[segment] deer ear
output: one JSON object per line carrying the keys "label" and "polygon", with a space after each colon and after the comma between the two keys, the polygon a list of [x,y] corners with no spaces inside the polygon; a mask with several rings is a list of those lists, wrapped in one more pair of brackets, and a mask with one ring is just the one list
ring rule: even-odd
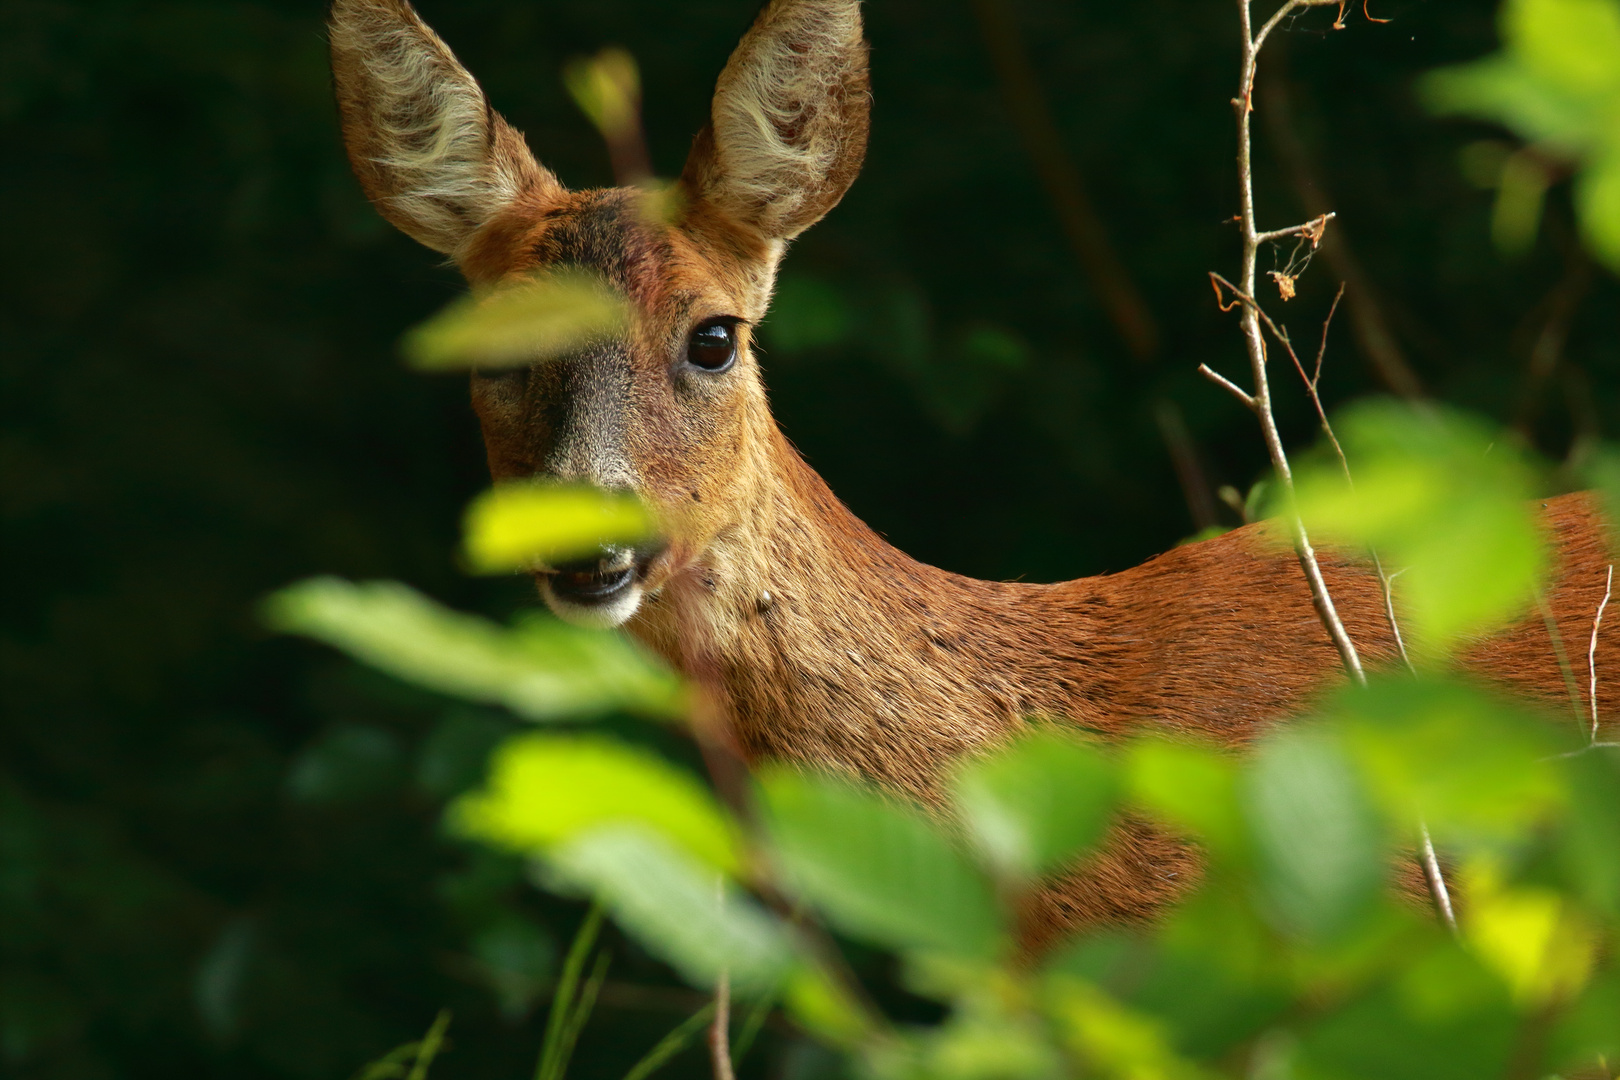
{"label": "deer ear", "polygon": [[332,65],[345,142],[353,169],[369,199],[385,219],[429,248],[456,257],[472,234],[520,195],[532,189],[561,189],[554,177],[537,163],[521,136],[492,110],[480,86],[405,0],[335,0],[329,21]]}
{"label": "deer ear", "polygon": [[771,240],[789,240],[820,219],[842,198],[862,165],[868,133],[870,100],[867,57],[858,0],[772,0],[737,47],[717,83],[709,126],[699,134],[682,175],[690,194]]}

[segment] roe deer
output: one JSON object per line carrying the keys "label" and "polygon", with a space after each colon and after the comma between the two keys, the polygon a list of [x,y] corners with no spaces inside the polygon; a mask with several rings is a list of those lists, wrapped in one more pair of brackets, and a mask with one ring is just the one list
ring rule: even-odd
{"label": "roe deer", "polygon": [[[330,21],[333,65],[348,153],[367,195],[390,223],[454,261],[474,287],[568,265],[603,275],[635,313],[622,335],[564,359],[472,377],[472,395],[495,480],[546,477],[634,491],[669,525],[661,541],[536,574],[542,595],[558,616],[594,625],[621,625],[677,666],[712,680],[746,760],[777,759],[849,770],[928,803],[952,760],[1002,741],[1033,715],[1059,716],[1108,737],[1154,727],[1240,745],[1342,676],[1337,656],[1315,613],[1297,559],[1256,525],[1171,551],[1127,572],[1050,585],[973,580],[914,562],[853,517],[775,426],[752,345],[787,243],[837,205],[862,164],[869,118],[867,58],[857,0],[771,0],[730,58],[684,168],[674,221],[642,212],[642,189],[570,191],[539,163],[453,55],[404,0],[336,0]],[[1117,828],[1105,851],[1039,896],[1029,920],[1036,936],[1082,922],[1149,916],[1198,878],[1198,857],[1187,845],[1130,822]],[[1543,504],[1555,562],[1546,598],[1566,640],[1584,642],[1605,587],[1606,532],[1590,500],[1572,495]],[[1524,693],[1562,701],[1565,683],[1544,623],[1538,616],[1473,648],[1469,666]],[[1348,629],[1371,663],[1389,662],[1395,650],[1376,579],[1362,563],[1326,554],[1324,570]],[[1608,626],[1596,652],[1599,673],[1620,668]]]}

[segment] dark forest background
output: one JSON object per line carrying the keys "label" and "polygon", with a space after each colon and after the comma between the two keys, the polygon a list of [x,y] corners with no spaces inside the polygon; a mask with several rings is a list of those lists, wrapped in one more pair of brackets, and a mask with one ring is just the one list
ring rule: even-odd
{"label": "dark forest background", "polygon": [[[319,0],[0,0],[0,275],[0,512],[6,577],[0,649],[0,1075],[34,1078],[343,1078],[452,1008],[452,1046],[435,1075],[516,1080],[532,1069],[547,981],[581,911],[525,887],[520,866],[446,838],[438,822],[446,799],[471,784],[509,720],[404,688],[316,646],[266,635],[254,607],[268,591],[315,572],[404,579],[450,604],[503,617],[535,601],[523,582],[465,577],[453,560],[461,508],[487,481],[462,380],[408,373],[395,353],[400,333],[458,295],[457,275],[376,218],[347,171],[331,102]],[[793,248],[765,337],[767,374],[782,427],[854,510],[912,555],[973,576],[1051,580],[1122,569],[1236,513],[1211,495],[1222,484],[1244,492],[1265,467],[1252,417],[1194,372],[1201,361],[1236,376],[1244,366],[1234,317],[1217,311],[1205,272],[1234,273],[1236,6],[1214,0],[1128,2],[870,0],[875,122],[866,171],[842,206]],[[1494,5],[1471,0],[1374,0],[1384,24],[1314,12],[1276,38],[1261,68],[1256,169],[1262,229],[1336,209],[1339,249],[1317,256],[1292,303],[1271,308],[1311,342],[1341,277],[1357,285],[1331,333],[1323,396],[1424,392],[1512,423],[1555,460],[1620,427],[1620,287],[1579,252],[1564,192],[1554,189],[1534,249],[1509,259],[1491,243],[1492,193],[1469,178],[1501,132],[1427,116],[1413,91],[1418,74],[1495,48]],[[420,7],[548,164],[574,187],[609,183],[608,155],[558,77],[567,59],[620,43],[641,62],[650,153],[660,174],[677,173],[720,67],[757,8],[753,0],[424,0]],[[629,943],[619,943],[615,975],[581,1044],[574,1075],[616,1077],[696,1000]],[[1157,347],[1128,346],[1062,225],[1077,209],[1072,166],[1157,332]],[[745,1073],[810,1077],[821,1060],[789,1036],[770,1032]],[[1279,376],[1279,415],[1292,445],[1314,441],[1312,417],[1296,382]],[[670,1071],[704,1072],[695,1054]]]}

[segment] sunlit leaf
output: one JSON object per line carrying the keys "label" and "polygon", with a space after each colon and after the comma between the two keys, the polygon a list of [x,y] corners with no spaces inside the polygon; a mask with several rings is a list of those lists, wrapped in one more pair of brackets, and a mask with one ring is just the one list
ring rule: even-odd
{"label": "sunlit leaf", "polygon": [[764,992],[778,986],[794,964],[795,950],[786,927],[729,883],[719,872],[695,860],[673,844],[641,825],[608,825],[586,832],[552,850],[545,863],[551,875],[565,885],[587,891],[604,902],[616,922],[652,953],[671,963],[693,985],[710,986],[725,972],[741,992]]}
{"label": "sunlit leaf", "polygon": [[955,808],[982,856],[1002,873],[1015,877],[1029,877],[1057,869],[1102,837],[1114,805],[1115,782],[1112,766],[1097,750],[1054,731],[1032,735],[988,757],[970,763],[956,775],[953,791]]}
{"label": "sunlit leaf", "polygon": [[1612,1075],[1612,1064],[1620,1058],[1620,1024],[1615,1021],[1620,1015],[1620,972],[1611,969],[1606,975],[1587,987],[1580,997],[1557,1010],[1547,1041],[1547,1059],[1541,1074],[1574,1077],[1602,1075],[1599,1062],[1608,1061]]}
{"label": "sunlit leaf", "polygon": [[452,808],[451,819],[460,831],[484,841],[526,852],[543,852],[604,824],[630,822],[645,826],[707,865],[734,873],[738,864],[734,830],[714,798],[695,777],[647,751],[609,738],[527,734],[508,739],[494,754],[486,787],[462,797]]}
{"label": "sunlit leaf", "polygon": [[1544,819],[1561,801],[1556,767],[1547,757],[1560,748],[1553,726],[1521,705],[1459,680],[1414,679],[1392,674],[1373,678],[1366,689],[1346,688],[1324,706],[1323,714],[1343,721],[1346,743],[1389,821],[1405,823],[1410,836],[1417,820],[1425,821],[1437,837],[1520,836]]}
{"label": "sunlit leaf", "polygon": [[623,637],[611,632],[583,629],[546,617],[532,617],[508,628],[446,608],[402,584],[391,582],[353,583],[334,578],[314,578],[274,594],[265,602],[265,620],[277,630],[316,638],[397,677],[449,695],[504,706],[531,720],[553,720],[584,717],[620,708],[671,719],[684,713],[685,694],[677,678]]}
{"label": "sunlit leaf", "polygon": [[829,778],[778,772],[766,778],[763,785],[767,833],[786,886],[824,911],[834,924],[854,936],[899,948],[919,948],[986,956],[998,940],[998,915],[988,883],[934,824],[917,812],[871,791]]}
{"label": "sunlit leaf", "polygon": [[1591,249],[1612,267],[1620,268],[1620,0],[1506,0],[1499,17],[1505,49],[1484,59],[1431,72],[1422,85],[1424,96],[1433,110],[1499,122],[1513,129],[1545,154],[1569,159],[1577,165],[1576,201],[1584,234]]}
{"label": "sunlit leaf", "polygon": [[1294,729],[1268,739],[1257,750],[1245,776],[1245,806],[1259,860],[1260,881],[1266,910],[1281,928],[1321,939],[1345,932],[1378,896],[1383,876],[1383,845],[1376,819],[1355,774],[1336,740],[1321,730]]}
{"label": "sunlit leaf", "polygon": [[599,278],[579,271],[560,271],[530,281],[462,298],[408,333],[401,344],[407,358],[416,367],[434,369],[515,367],[555,359],[623,333],[629,322],[628,304],[604,285]]}
{"label": "sunlit leaf", "polygon": [[1084,1075],[1134,1080],[1193,1080],[1216,1075],[1181,1057],[1175,1050],[1169,1027],[1159,1020],[1125,1006],[1086,982],[1061,976],[1049,981],[1049,1008],[1071,1053],[1087,1066]]}
{"label": "sunlit leaf", "polygon": [[1482,633],[1522,614],[1530,603],[1544,564],[1544,541],[1531,506],[1532,472],[1513,446],[1473,419],[1435,407],[1374,400],[1349,409],[1335,424],[1353,474],[1354,486],[1346,485],[1337,462],[1323,452],[1297,470],[1298,509],[1313,537],[1352,548],[1374,547],[1394,579],[1394,587],[1407,644],[1421,655],[1444,655],[1467,636]]}
{"label": "sunlit leaf", "polygon": [[466,560],[475,571],[490,573],[521,570],[539,563],[556,563],[594,553],[604,546],[633,544],[654,532],[654,521],[635,495],[586,487],[535,482],[502,483],[475,499],[468,509],[463,523]]}
{"label": "sunlit leaf", "polygon": [[576,103],[610,143],[634,131],[639,121],[640,91],[639,72],[634,58],[622,48],[608,47],[593,57],[571,60],[563,69],[564,83]]}
{"label": "sunlit leaf", "polygon": [[1153,817],[1202,841],[1217,858],[1239,857],[1246,846],[1246,832],[1239,800],[1237,774],[1238,764],[1233,757],[1208,746],[1146,739],[1133,743],[1126,758],[1125,776],[1132,802]]}
{"label": "sunlit leaf", "polygon": [[803,965],[796,969],[789,978],[783,992],[784,1005],[799,1024],[833,1045],[852,1047],[870,1032],[871,1024],[859,1003],[851,999],[847,991],[820,969],[809,965]]}
{"label": "sunlit leaf", "polygon": [[1578,992],[1589,978],[1596,957],[1597,937],[1589,923],[1558,893],[1548,888],[1504,885],[1495,867],[1478,861],[1469,866],[1463,878],[1469,901],[1460,918],[1465,937],[1483,961],[1503,978],[1516,1001],[1526,1007],[1540,1007]]}

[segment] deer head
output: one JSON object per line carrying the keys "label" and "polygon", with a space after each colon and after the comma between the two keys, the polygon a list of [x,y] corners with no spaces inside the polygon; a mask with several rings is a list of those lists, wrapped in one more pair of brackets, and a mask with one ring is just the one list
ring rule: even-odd
{"label": "deer head", "polygon": [[772,0],[740,43],[719,78],[708,123],[697,136],[672,199],[637,188],[570,191],[534,158],[522,137],[493,110],[479,85],[405,0],[336,0],[330,21],[333,68],[348,154],[368,197],[387,220],[423,244],[451,257],[472,285],[488,286],[557,269],[581,269],[599,277],[627,303],[631,316],[623,332],[567,357],[473,376],[472,393],[494,479],[544,478],[633,491],[666,523],[666,536],[639,547],[606,549],[584,562],[549,567],[537,576],[547,603],[561,616],[594,625],[623,624],[644,601],[736,539],[767,494],[769,463],[779,444],[752,343],[787,243],[836,205],[858,172],[865,150],[869,102],[866,53],[857,0]]}

